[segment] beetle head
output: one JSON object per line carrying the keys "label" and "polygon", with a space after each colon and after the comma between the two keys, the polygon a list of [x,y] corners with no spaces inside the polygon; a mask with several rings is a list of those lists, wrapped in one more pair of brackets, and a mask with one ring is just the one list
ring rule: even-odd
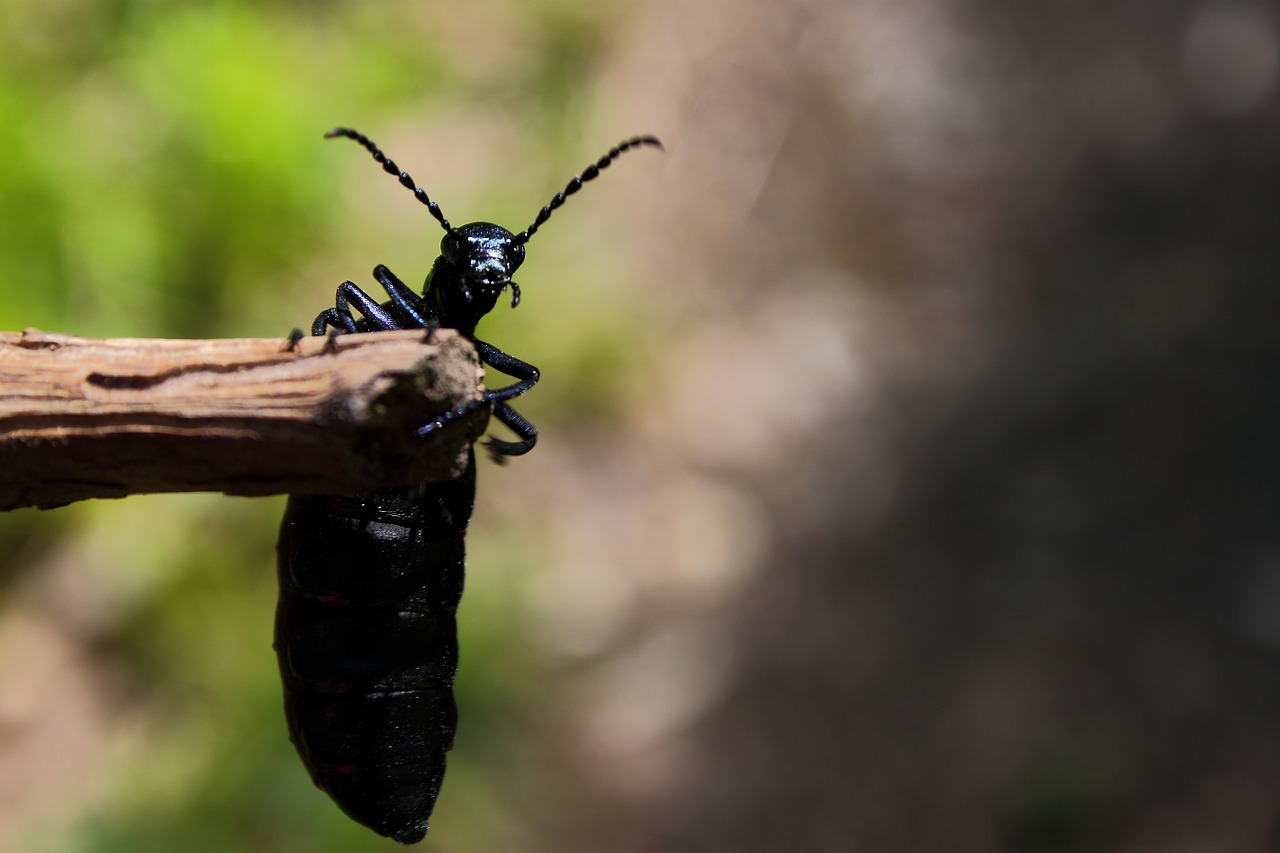
{"label": "beetle head", "polygon": [[476,222],[448,231],[441,242],[442,256],[454,270],[462,298],[471,306],[473,314],[478,317],[491,311],[501,294],[510,286],[513,292],[511,306],[516,307],[520,300],[520,289],[511,277],[525,259],[524,243],[517,242],[512,233],[494,223]]}

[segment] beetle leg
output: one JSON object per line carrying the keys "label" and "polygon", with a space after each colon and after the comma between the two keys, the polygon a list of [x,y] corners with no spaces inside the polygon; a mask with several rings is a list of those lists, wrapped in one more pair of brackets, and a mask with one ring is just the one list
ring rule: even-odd
{"label": "beetle leg", "polygon": [[521,455],[530,451],[536,444],[538,430],[505,402],[526,392],[539,381],[540,373],[536,367],[514,357],[476,338],[474,342],[482,362],[503,373],[519,380],[513,384],[485,392],[485,399],[494,404],[494,416],[519,436],[521,440],[516,442],[490,438],[486,440],[485,445],[492,459],[501,464],[505,457]]}
{"label": "beetle leg", "polygon": [[355,318],[352,313],[352,304],[363,314],[368,325],[374,326],[373,330],[393,330],[402,328],[382,307],[351,281],[346,281],[337,287],[335,308],[327,309],[317,316],[312,327],[312,334],[316,336],[324,334],[327,327],[332,327],[346,333],[356,333],[360,331]]}
{"label": "beetle leg", "polygon": [[386,291],[394,304],[398,308],[412,321],[413,325],[427,329],[440,325],[431,312],[428,303],[421,297],[415,293],[384,265],[379,264],[373,271],[374,276]]}
{"label": "beetle leg", "polygon": [[493,416],[519,436],[520,441],[509,441],[492,438],[485,440],[485,447],[496,462],[502,463],[505,457],[522,455],[530,451],[536,444],[538,430],[505,402],[526,392],[536,384],[541,375],[536,367],[505,353],[477,338],[474,342],[480,355],[481,361],[498,371],[519,379],[517,383],[484,392],[484,399],[447,412],[419,430],[419,434],[424,435],[442,427],[448,422],[472,411],[479,405],[493,404]]}
{"label": "beetle leg", "polygon": [[507,354],[489,344],[478,339],[474,339],[481,361],[502,373],[517,378],[518,382],[496,389],[485,391],[485,399],[497,403],[512,399],[528,391],[539,381],[540,371],[534,366]]}
{"label": "beetle leg", "polygon": [[425,436],[448,425],[449,423],[482,407],[488,405],[488,401],[483,400],[474,400],[445,412],[438,416],[431,422],[417,429],[418,435]]}
{"label": "beetle leg", "polygon": [[319,314],[313,322],[311,332],[312,336],[323,336],[328,328],[331,327],[338,331],[343,331],[343,323],[339,314],[335,308],[329,308]]}
{"label": "beetle leg", "polygon": [[403,329],[403,325],[395,320],[381,305],[352,282],[347,281],[338,287],[336,300],[338,313],[350,332],[358,331],[351,313],[352,305],[360,311],[368,325],[373,327],[368,331],[386,331]]}
{"label": "beetle leg", "polygon": [[327,336],[326,341],[322,349],[322,353],[327,354],[335,354],[338,350],[337,339],[342,332],[340,328],[335,327],[329,330]]}
{"label": "beetle leg", "polygon": [[494,406],[494,416],[519,436],[523,440],[515,442],[490,438],[485,441],[485,446],[494,462],[500,464],[504,463],[506,457],[523,455],[534,448],[538,435],[538,430],[505,402],[496,402]]}

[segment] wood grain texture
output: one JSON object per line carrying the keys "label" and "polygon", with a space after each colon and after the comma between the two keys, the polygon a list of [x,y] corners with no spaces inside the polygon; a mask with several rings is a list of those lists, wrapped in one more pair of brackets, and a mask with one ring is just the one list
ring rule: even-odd
{"label": "wood grain texture", "polygon": [[470,443],[483,431],[488,415],[487,405],[424,438],[416,430],[443,412],[480,399],[482,370],[471,343],[450,330],[436,330],[429,341],[422,330],[304,338],[291,347],[281,339],[174,340],[158,339],[93,339],[30,331],[0,333],[0,509],[55,506],[90,497],[118,497],[143,492],[216,491],[243,496],[282,493],[359,494],[381,487],[448,479],[462,471]]}

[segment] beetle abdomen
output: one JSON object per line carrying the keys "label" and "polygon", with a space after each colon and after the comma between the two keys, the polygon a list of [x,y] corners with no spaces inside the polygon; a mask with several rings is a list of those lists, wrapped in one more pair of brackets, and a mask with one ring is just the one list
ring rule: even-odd
{"label": "beetle abdomen", "polygon": [[275,643],[284,685],[286,716],[292,739],[314,782],[355,820],[404,844],[425,836],[457,725],[452,686],[458,660],[454,614],[462,592],[465,530],[474,499],[474,464],[457,481],[398,489],[385,489],[362,497],[294,496],[289,499],[278,547],[280,588]]}

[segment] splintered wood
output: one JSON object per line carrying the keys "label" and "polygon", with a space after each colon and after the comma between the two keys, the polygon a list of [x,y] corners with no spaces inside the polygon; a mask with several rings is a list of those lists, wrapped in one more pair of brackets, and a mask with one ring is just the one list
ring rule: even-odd
{"label": "splintered wood", "polygon": [[424,437],[418,430],[441,414],[481,399],[482,370],[471,343],[450,330],[393,332],[304,338],[293,344],[282,339],[177,340],[151,339],[91,339],[31,331],[0,333],[0,509],[59,506],[77,500],[150,492],[215,491],[244,496],[283,493],[361,494],[380,487],[450,479],[461,473],[472,443],[485,427],[489,409],[484,405]]}

